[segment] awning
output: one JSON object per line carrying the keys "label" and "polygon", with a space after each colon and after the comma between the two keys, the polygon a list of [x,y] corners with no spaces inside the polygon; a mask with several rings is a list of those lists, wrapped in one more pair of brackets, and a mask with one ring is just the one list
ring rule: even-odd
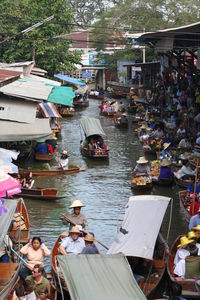
{"label": "awning", "polygon": [[83,117],[82,119],[81,117],[80,123],[84,132],[87,138],[88,137],[92,135],[97,135],[104,136],[106,135],[105,132],[104,132],[99,119],[87,117]]}
{"label": "awning", "polygon": [[74,78],[61,74],[57,74],[53,76],[59,79],[64,81],[73,85],[85,86],[86,84],[82,81],[76,78]]}
{"label": "awning", "polygon": [[0,218],[0,233],[1,231],[0,238],[0,248],[2,244],[5,236],[7,233],[10,225],[13,218],[13,214],[14,214],[17,207],[17,200],[5,199],[5,201],[3,205],[7,208],[7,212],[1,215]]}
{"label": "awning", "polygon": [[52,118],[50,117],[62,118],[58,111],[53,103],[47,102],[42,102],[44,103],[39,103],[39,105],[38,106],[41,111],[44,118]]}
{"label": "awning", "polygon": [[165,213],[168,205],[170,201],[170,198],[162,196],[150,195],[144,195],[140,196],[134,196],[130,197],[128,202],[126,208],[124,219],[121,227],[118,234],[110,248],[107,253],[112,254],[121,252],[127,256],[135,256],[144,258],[148,259],[152,259],[155,245],[156,241],[162,222]]}
{"label": "awning", "polygon": [[72,107],[73,105],[73,98],[75,97],[75,93],[73,91],[71,87],[59,86],[54,86],[48,98],[48,101],[54,103],[59,104],[63,104],[61,105]]}
{"label": "awning", "polygon": [[115,255],[84,255],[58,256],[59,265],[61,269],[72,300],[103,300],[128,300],[132,299],[137,300],[144,300],[146,298],[136,282],[133,275],[130,267],[125,257],[121,254],[117,254]]}
{"label": "awning", "polygon": [[46,139],[50,139],[52,136],[52,132],[49,123],[49,119],[40,119],[36,118],[35,122],[31,124],[20,123],[16,122],[4,121],[0,120],[0,129],[1,127],[0,136],[0,141],[2,142],[15,141],[24,141],[42,139],[40,138]]}

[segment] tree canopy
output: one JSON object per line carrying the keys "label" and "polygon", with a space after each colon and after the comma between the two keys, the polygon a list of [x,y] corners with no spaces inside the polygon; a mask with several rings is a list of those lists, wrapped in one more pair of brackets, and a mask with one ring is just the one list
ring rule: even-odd
{"label": "tree canopy", "polygon": [[[35,51],[36,66],[37,65],[47,70],[50,75],[51,75],[62,70],[71,70],[73,63],[79,63],[80,59],[80,53],[76,52],[71,53],[68,51],[70,42],[68,40],[58,37],[60,36],[69,33],[72,28],[72,16],[72,11],[67,4],[66,0],[17,0],[13,1],[7,0],[0,0],[0,57],[2,62],[13,62],[18,61],[31,60]],[[54,16],[54,18],[49,22],[29,32],[22,35],[18,35],[19,32],[45,19],[50,16]],[[10,39],[7,37],[13,37]]]}

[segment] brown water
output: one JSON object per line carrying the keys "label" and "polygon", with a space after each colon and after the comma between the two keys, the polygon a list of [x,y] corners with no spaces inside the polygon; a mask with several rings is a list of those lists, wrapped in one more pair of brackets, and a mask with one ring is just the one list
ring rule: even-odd
{"label": "brown water", "polygon": [[[51,250],[58,235],[67,228],[65,227],[60,220],[61,213],[66,213],[72,200],[79,199],[87,206],[81,210],[87,217],[89,224],[89,230],[94,232],[97,238],[108,246],[110,246],[123,219],[125,203],[127,203],[129,196],[133,195],[130,178],[131,169],[135,166],[136,161],[143,153],[140,143],[134,134],[134,126],[131,121],[132,116],[129,116],[130,125],[128,130],[122,130],[115,128],[112,118],[100,117],[101,123],[107,136],[106,140],[110,148],[110,155],[109,162],[97,162],[92,160],[84,159],[80,153],[80,142],[81,138],[79,121],[82,116],[89,116],[99,118],[99,110],[98,105],[101,103],[97,100],[90,100],[90,105],[87,109],[77,112],[74,117],[62,120],[62,137],[59,141],[59,150],[67,149],[70,155],[69,159],[71,164],[77,165],[86,168],[87,171],[72,175],[62,175],[54,177],[37,178],[36,185],[40,186],[57,188],[65,198],[57,201],[46,201],[25,199],[30,218],[31,228],[31,236],[40,235],[47,245]],[[150,194],[164,195],[173,198],[173,215],[169,243],[173,242],[177,235],[187,231],[187,224],[180,210],[177,193],[179,189],[175,186],[169,188],[154,186]],[[163,229],[164,236],[167,231],[168,225],[169,213],[167,213],[163,225]],[[50,261],[48,258],[47,262],[48,270],[50,267]],[[99,246],[100,251],[105,252],[104,248]],[[144,221],[141,213],[141,222]]]}

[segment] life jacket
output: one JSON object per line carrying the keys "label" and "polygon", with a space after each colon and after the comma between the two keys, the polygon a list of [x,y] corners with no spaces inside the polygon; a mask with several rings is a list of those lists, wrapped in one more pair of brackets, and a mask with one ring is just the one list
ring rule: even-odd
{"label": "life jacket", "polygon": [[13,222],[16,222],[17,226],[17,229],[24,230],[26,229],[26,226],[25,221],[22,215],[20,217],[20,213],[18,212],[14,214],[13,217]]}

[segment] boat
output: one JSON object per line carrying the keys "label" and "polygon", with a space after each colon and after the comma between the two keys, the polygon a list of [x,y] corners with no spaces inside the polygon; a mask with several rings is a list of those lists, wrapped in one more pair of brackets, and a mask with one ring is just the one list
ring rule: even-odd
{"label": "boat", "polygon": [[177,178],[176,175],[174,176],[175,182],[179,187],[182,187],[187,188],[190,182],[190,179],[186,179],[184,180],[180,178]]}
{"label": "boat", "polygon": [[147,176],[133,176],[131,182],[131,188],[136,191],[146,191],[152,188],[153,184],[152,183],[152,178]]}
{"label": "boat", "polygon": [[34,160],[45,161],[51,161],[54,157],[54,155],[50,154],[44,154],[36,153],[34,158],[36,159]]}
{"label": "boat", "polygon": [[189,212],[190,210],[190,203],[191,205],[190,197],[187,196],[187,190],[182,190],[184,191],[179,191],[179,200],[180,206],[182,209],[184,213],[186,221],[189,223],[191,216]]}
{"label": "boat", "polygon": [[62,117],[70,117],[74,116],[75,110],[73,107],[62,106],[60,109],[60,113]]}
{"label": "boat", "polygon": [[128,128],[128,120],[126,116],[126,113],[124,117],[125,119],[126,117],[126,122],[120,122],[120,120],[121,116],[116,114],[114,116],[114,123],[117,128],[126,129]]}
{"label": "boat", "polygon": [[88,98],[90,98],[98,100],[104,100],[104,95],[96,95],[92,93],[92,95],[89,91],[88,96]]}
{"label": "boat", "polygon": [[58,196],[57,193],[58,192],[57,189],[53,188],[44,188],[38,187],[36,188],[29,189],[27,188],[21,188],[21,194],[20,192],[19,196],[36,199],[47,200],[55,200],[60,199],[66,197],[64,196]]}
{"label": "boat", "polygon": [[109,157],[109,149],[107,145],[104,142],[102,137],[106,135],[105,134],[101,126],[101,124],[99,120],[95,118],[86,117],[82,117],[80,121],[81,127],[83,130],[85,137],[85,142],[81,141],[81,146],[80,150],[82,155],[88,158],[97,159],[108,159]]}
{"label": "boat", "polygon": [[89,106],[89,100],[87,98],[81,99],[83,98],[79,99],[76,97],[73,99],[73,103],[74,107],[79,108],[84,108]]}
{"label": "boat", "polygon": [[[175,282],[182,286],[182,297],[186,298],[195,299],[193,298],[200,299],[200,291],[196,284],[197,279],[196,278],[192,279],[187,278],[187,279],[180,280],[176,280],[176,276],[175,278],[173,271],[174,271],[174,260],[177,249],[178,244],[180,244],[180,240],[181,236],[179,236],[175,241],[171,248],[167,265],[167,271],[170,278],[172,282]],[[194,259],[194,257],[188,257],[187,256],[186,261]],[[195,257],[195,259],[199,259],[199,257]]]}
{"label": "boat", "polygon": [[154,183],[160,186],[164,186],[168,187],[173,185],[174,183],[174,178],[172,177],[173,178],[161,179],[157,179],[159,178],[153,179],[153,183]]}
{"label": "boat", "polygon": [[[133,274],[142,276],[138,283],[146,297],[150,298],[151,300],[158,289],[165,271],[166,262],[168,258],[167,249],[167,244],[159,231],[167,208],[171,199],[167,197],[156,195],[141,195],[130,197],[126,207],[125,216],[118,233],[110,248],[106,254],[115,254],[121,252],[125,254],[132,270]],[[145,221],[141,224],[141,214]]]}
{"label": "boat", "polygon": [[103,116],[111,117],[115,117],[113,116],[117,114],[116,113],[115,111],[110,111],[104,110],[99,113]]}
{"label": "boat", "polygon": [[82,168],[75,166],[71,166],[66,170],[59,169],[47,170],[38,170],[32,169],[34,170],[24,169],[20,169],[19,172],[21,174],[26,174],[30,172],[32,172],[32,175],[35,176],[49,176],[64,175],[68,175],[81,172],[86,170],[83,168]]}

